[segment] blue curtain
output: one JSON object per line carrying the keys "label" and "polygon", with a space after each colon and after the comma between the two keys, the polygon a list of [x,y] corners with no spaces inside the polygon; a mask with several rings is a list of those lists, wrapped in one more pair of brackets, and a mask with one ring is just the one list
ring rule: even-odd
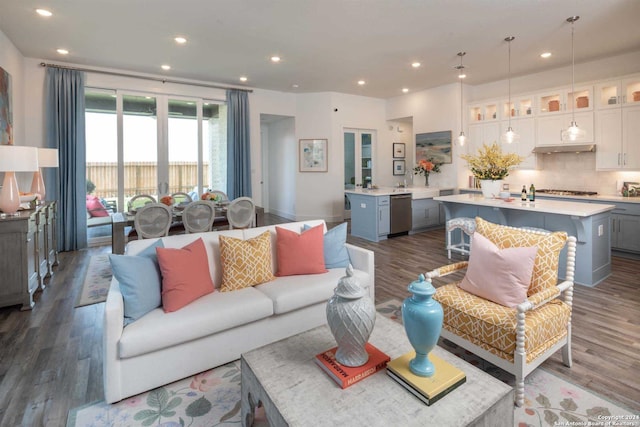
{"label": "blue curtain", "polygon": [[246,91],[234,90],[227,90],[227,193],[230,199],[241,197],[251,197],[251,176],[249,110],[248,95]]}
{"label": "blue curtain", "polygon": [[46,68],[45,97],[46,133],[46,146],[59,149],[59,168],[53,169],[54,175],[47,175],[48,182],[55,185],[47,184],[47,197],[58,201],[58,250],[63,251],[77,250],[87,247],[86,188],[85,104],[84,87],[84,73],[74,70],[54,68]]}

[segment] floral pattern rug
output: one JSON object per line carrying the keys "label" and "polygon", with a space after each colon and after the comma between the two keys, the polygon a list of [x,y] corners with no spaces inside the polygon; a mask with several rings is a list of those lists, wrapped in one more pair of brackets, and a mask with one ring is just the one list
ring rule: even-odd
{"label": "floral pattern rug", "polygon": [[75,307],[79,307],[98,303],[106,301],[107,296],[112,276],[112,272],[108,254],[99,254],[91,257],[89,263],[81,292],[78,297]]}
{"label": "floral pattern rug", "polygon": [[[110,405],[102,401],[71,410],[68,418],[67,427],[104,427],[108,426],[129,427],[147,426],[178,427],[188,427],[240,426],[240,369],[239,360],[222,366]],[[600,426],[613,425],[640,426],[640,421],[629,411],[591,392],[558,377],[540,367],[526,378],[525,403],[521,408],[515,408],[515,427],[539,427],[569,425]],[[445,340],[441,340],[439,345],[512,386],[514,379],[512,375]],[[401,301],[391,300],[377,306],[378,313],[401,323]],[[267,425],[263,412],[258,410],[255,425]],[[616,418],[608,418],[611,423],[607,425],[607,417],[617,417],[617,421],[626,424],[613,424]]]}

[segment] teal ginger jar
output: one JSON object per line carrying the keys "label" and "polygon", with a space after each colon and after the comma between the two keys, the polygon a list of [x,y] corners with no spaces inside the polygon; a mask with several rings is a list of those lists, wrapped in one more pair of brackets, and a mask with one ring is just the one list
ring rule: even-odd
{"label": "teal ginger jar", "polygon": [[412,295],[404,300],[402,307],[402,319],[408,338],[416,353],[416,357],[410,361],[409,368],[413,374],[423,377],[430,377],[436,372],[433,363],[429,360],[428,355],[436,345],[441,332],[443,321],[443,310],[440,304],[432,298],[436,291],[432,284],[430,279],[425,279],[424,275],[420,274],[419,279],[411,283],[408,288]]}

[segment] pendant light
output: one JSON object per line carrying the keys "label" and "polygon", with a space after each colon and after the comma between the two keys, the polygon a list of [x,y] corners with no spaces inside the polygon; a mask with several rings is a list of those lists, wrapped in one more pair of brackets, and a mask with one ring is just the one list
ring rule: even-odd
{"label": "pendant light", "polygon": [[519,135],[515,133],[511,126],[512,107],[511,100],[511,42],[516,38],[513,36],[509,36],[504,39],[508,44],[508,105],[508,128],[506,132],[501,136],[501,142],[509,144],[519,141]]}
{"label": "pendant light", "polygon": [[466,76],[464,73],[464,67],[462,63],[463,56],[466,55],[466,52],[460,52],[457,54],[460,58],[460,65],[455,67],[458,71],[458,76],[460,83],[460,116],[461,120],[460,125],[461,130],[459,135],[457,138],[457,142],[460,147],[464,146],[467,140],[467,138],[464,133],[463,128],[463,80]]}
{"label": "pendant light", "polygon": [[586,137],[586,132],[582,129],[579,128],[575,119],[575,90],[574,86],[575,80],[575,64],[574,41],[574,23],[579,20],[579,16],[572,16],[566,19],[567,22],[571,23],[571,44],[572,66],[571,98],[573,98],[571,103],[572,117],[571,125],[567,129],[563,130],[561,135],[562,141],[569,142],[578,142],[584,140]]}

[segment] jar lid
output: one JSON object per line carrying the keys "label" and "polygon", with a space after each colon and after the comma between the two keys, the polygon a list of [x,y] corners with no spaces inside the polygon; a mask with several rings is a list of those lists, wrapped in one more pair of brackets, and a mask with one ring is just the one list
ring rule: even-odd
{"label": "jar lid", "polygon": [[431,296],[435,294],[437,290],[433,286],[430,279],[425,278],[424,274],[420,274],[418,280],[414,281],[408,286],[408,290],[412,293],[418,295],[427,296]]}
{"label": "jar lid", "polygon": [[365,289],[360,285],[359,281],[353,274],[353,268],[351,264],[349,264],[346,269],[346,276],[343,276],[339,281],[338,285],[334,291],[335,295],[339,296],[343,298],[351,299],[355,299],[360,298],[366,295]]}

